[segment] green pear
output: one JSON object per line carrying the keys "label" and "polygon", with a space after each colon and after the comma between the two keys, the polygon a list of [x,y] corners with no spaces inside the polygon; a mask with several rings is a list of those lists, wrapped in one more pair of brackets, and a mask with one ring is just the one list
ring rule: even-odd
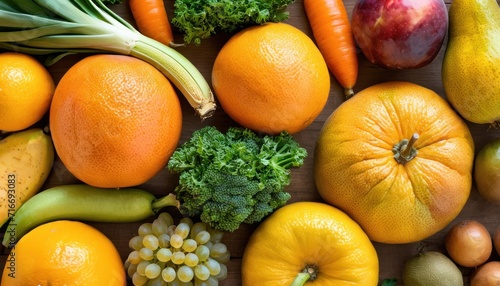
{"label": "green pear", "polygon": [[15,213],[20,206],[40,190],[48,177],[53,165],[55,155],[53,148],[53,144],[50,136],[44,133],[42,129],[36,128],[15,132],[0,140],[0,227],[9,220],[14,218]]}
{"label": "green pear", "polygon": [[498,125],[500,118],[500,8],[495,0],[453,0],[449,9],[449,25],[448,42],[444,56],[442,70],[442,77],[445,94],[449,102],[462,117],[473,123]]}

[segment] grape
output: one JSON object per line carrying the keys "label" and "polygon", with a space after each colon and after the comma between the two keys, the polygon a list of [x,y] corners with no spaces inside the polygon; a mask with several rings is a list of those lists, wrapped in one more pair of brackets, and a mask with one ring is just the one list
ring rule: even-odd
{"label": "grape", "polygon": [[189,236],[190,226],[186,223],[179,223],[175,229],[175,234],[176,234],[180,235],[183,239],[187,238],[188,234]]}
{"label": "grape", "polygon": [[185,256],[184,264],[186,264],[188,266],[193,267],[197,265],[199,261],[199,259],[197,255],[193,253],[187,253]]}
{"label": "grape", "polygon": [[191,229],[190,237],[194,239],[195,239],[196,236],[200,231],[205,230],[206,230],[206,224],[202,222],[198,222],[192,225]]}
{"label": "grape", "polygon": [[195,239],[198,244],[204,244],[210,241],[210,233],[208,231],[204,230],[202,231],[201,231],[196,235]]}
{"label": "grape", "polygon": [[215,229],[210,229],[209,232],[211,236],[210,240],[214,243],[217,243],[221,241],[224,234],[223,232]]}
{"label": "grape", "polygon": [[198,257],[200,261],[205,261],[208,259],[210,251],[208,247],[204,245],[199,245],[195,251],[195,253]]}
{"label": "grape", "polygon": [[167,267],[163,269],[161,273],[162,277],[165,282],[172,282],[176,277],[176,272],[174,268],[170,267]]}
{"label": "grape", "polygon": [[170,261],[171,257],[172,257],[172,253],[170,249],[166,248],[160,248],[156,253],[156,257],[159,261],[163,262],[167,262]]}
{"label": "grape", "polygon": [[215,275],[219,274],[220,270],[221,270],[219,262],[216,261],[216,260],[209,258],[208,260],[204,262],[204,264],[209,270],[211,275]]}
{"label": "grape", "polygon": [[182,252],[174,252],[172,255],[171,260],[173,263],[179,265],[184,263],[185,259],[185,254]]}
{"label": "grape", "polygon": [[137,271],[137,266],[139,265],[135,264],[130,264],[127,268],[127,275],[130,277],[132,277],[135,272]]}
{"label": "grape", "polygon": [[158,215],[159,220],[160,219],[163,220],[166,224],[168,226],[173,225],[174,223],[172,216],[168,213],[167,212],[163,212]]}
{"label": "grape", "polygon": [[132,283],[136,286],[140,286],[144,285],[148,282],[148,278],[139,274],[140,273],[136,272],[132,275]]}
{"label": "grape", "polygon": [[219,242],[214,244],[213,244],[211,248],[210,249],[210,256],[214,258],[218,258],[225,254],[227,252],[227,248],[225,244]]}
{"label": "grape", "polygon": [[225,280],[223,279],[227,278],[227,274],[228,274],[227,270],[227,266],[224,264],[219,264],[220,266],[220,272],[216,275],[214,276],[219,280]]}
{"label": "grape", "polygon": [[164,248],[169,247],[170,245],[170,236],[168,234],[164,233],[157,237],[159,242],[159,247]]}
{"label": "grape", "polygon": [[142,240],[143,238],[140,236],[139,235],[132,237],[129,241],[129,247],[134,250],[139,250],[143,247]]}
{"label": "grape", "polygon": [[159,245],[159,241],[157,237],[155,235],[151,234],[150,234],[143,237],[143,241],[142,242],[144,246],[145,247],[151,250],[155,250],[157,249]]}
{"label": "grape", "polygon": [[187,252],[194,252],[197,247],[197,242],[193,239],[187,239],[185,240],[184,241],[182,247],[183,250]]}
{"label": "grape", "polygon": [[225,253],[221,256],[216,258],[213,258],[218,261],[220,263],[225,263],[229,262],[230,258],[230,253],[229,251]]}
{"label": "grape", "polygon": [[187,217],[183,217],[179,222],[179,224],[183,223],[187,224],[190,228],[193,226],[193,222],[191,218]]}
{"label": "grape", "polygon": [[166,222],[163,220],[158,218],[154,220],[152,224],[152,232],[155,236],[159,236],[164,233],[165,233],[168,228],[168,226]]}
{"label": "grape", "polygon": [[210,276],[210,272],[208,268],[204,265],[200,264],[195,266],[194,271],[196,277],[201,280],[207,280]]}
{"label": "grape", "polygon": [[140,257],[144,260],[149,260],[153,259],[154,254],[153,250],[152,250],[148,248],[144,247],[140,249],[139,252]]}
{"label": "grape", "polygon": [[208,281],[206,281],[209,286],[217,286],[218,284],[218,279],[216,277],[212,276],[211,276],[206,280]]}
{"label": "grape", "polygon": [[161,269],[159,265],[154,263],[150,264],[145,268],[145,276],[150,279],[153,279],[159,276],[161,272]]}
{"label": "grape", "polygon": [[148,286],[164,286],[165,284],[164,285],[163,280],[161,276],[162,275],[158,275],[157,277],[149,281]]}
{"label": "grape", "polygon": [[137,235],[129,239],[129,246],[132,250],[125,261],[124,268],[127,274],[135,285],[161,286],[165,285],[174,286],[203,286],[218,285],[218,281],[227,278],[227,268],[224,263],[229,261],[230,255],[226,245],[221,242],[223,232],[211,228],[208,224],[201,222],[194,223],[190,217],[183,217],[176,226],[171,215],[167,213],[162,213],[151,223],[144,223],[139,226]]}
{"label": "grape", "polygon": [[170,245],[175,248],[181,248],[183,244],[183,238],[178,234],[173,234],[170,238]]}
{"label": "grape", "polygon": [[188,282],[192,280],[194,276],[194,272],[192,268],[188,266],[184,265],[180,267],[179,268],[177,271],[177,276],[181,282]]}
{"label": "grape", "polygon": [[140,225],[138,230],[138,234],[143,237],[149,234],[152,234],[152,224],[150,223],[144,223]]}
{"label": "grape", "polygon": [[141,261],[137,266],[137,274],[138,272],[141,276],[145,276],[145,268],[151,263],[148,261]]}
{"label": "grape", "polygon": [[127,260],[128,261],[132,264],[137,264],[142,261],[142,258],[140,256],[139,251],[135,250],[131,252],[130,252],[128,257]]}

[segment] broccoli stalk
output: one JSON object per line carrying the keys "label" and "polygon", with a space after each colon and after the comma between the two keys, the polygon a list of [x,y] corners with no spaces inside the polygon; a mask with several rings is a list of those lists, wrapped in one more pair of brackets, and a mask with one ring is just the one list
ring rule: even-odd
{"label": "broccoli stalk", "polygon": [[290,168],[302,166],[308,152],[300,146],[289,133],[283,132],[275,136],[265,136],[261,137],[248,129],[231,127],[224,135],[214,127],[208,126],[194,132],[189,140],[181,145],[173,154],[168,162],[167,169],[179,174],[179,183],[174,192],[181,203],[180,212],[191,217],[199,216],[200,220],[219,230],[231,232],[239,228],[242,223],[253,223],[258,222],[276,209],[284,205],[290,198],[290,194],[283,189],[290,184]]}
{"label": "broccoli stalk", "polygon": [[285,10],[288,5],[294,2],[293,0],[176,0],[174,4],[174,16],[171,23],[178,28],[184,35],[184,42],[191,43],[200,44],[202,39],[206,39],[218,31],[229,32],[233,32],[253,24],[262,24],[268,22],[280,22],[288,19],[289,14]]}

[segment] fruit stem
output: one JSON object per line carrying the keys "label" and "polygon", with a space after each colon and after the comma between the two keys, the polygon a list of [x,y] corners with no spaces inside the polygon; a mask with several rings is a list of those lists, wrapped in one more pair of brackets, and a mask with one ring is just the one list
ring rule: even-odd
{"label": "fruit stem", "polygon": [[419,139],[419,135],[418,133],[414,133],[410,139],[404,139],[400,142],[396,144],[393,148],[394,157],[399,163],[404,164],[412,160],[417,154],[417,149],[413,146],[418,139]]}
{"label": "fruit stem", "polygon": [[315,280],[317,277],[317,267],[315,266],[306,265],[306,267],[299,273],[290,286],[301,286],[305,285],[306,282]]}
{"label": "fruit stem", "polygon": [[169,193],[169,194],[165,196],[158,199],[153,200],[151,205],[151,209],[155,214],[161,209],[165,207],[172,206],[174,206],[179,209],[180,207],[180,203],[177,199],[175,194],[171,193]]}

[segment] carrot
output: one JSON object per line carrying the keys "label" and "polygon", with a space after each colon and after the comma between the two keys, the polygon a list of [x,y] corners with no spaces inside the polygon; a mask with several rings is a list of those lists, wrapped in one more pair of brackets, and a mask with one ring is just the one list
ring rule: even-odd
{"label": "carrot", "polygon": [[129,0],[129,6],[139,31],[143,34],[168,46],[179,46],[174,41],[172,30],[165,7],[163,0]]}
{"label": "carrot", "polygon": [[345,89],[345,94],[348,98],[354,94],[353,88],[356,83],[358,74],[358,60],[356,52],[356,48],[347,12],[345,8],[342,0],[304,0],[304,6],[308,20],[318,47],[322,54],[329,69],[339,83]]}

